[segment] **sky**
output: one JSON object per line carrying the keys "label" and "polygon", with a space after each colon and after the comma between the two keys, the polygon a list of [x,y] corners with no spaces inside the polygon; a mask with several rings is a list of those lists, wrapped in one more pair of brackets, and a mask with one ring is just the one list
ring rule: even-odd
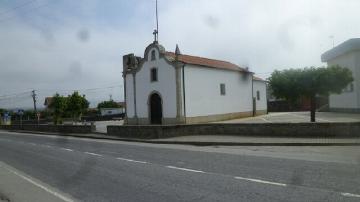
{"label": "sky", "polygon": [[[33,105],[30,90],[37,90],[37,107],[42,109],[45,96],[51,96],[56,93],[67,95],[76,90],[85,95],[93,108],[98,102],[112,98],[116,101],[123,101],[122,55],[133,53],[143,57],[145,47],[154,41],[152,33],[156,25],[155,14],[155,0],[0,0],[0,108],[29,108]],[[247,67],[259,77],[266,78],[276,69],[300,68],[311,66],[324,66],[320,59],[322,53],[351,38],[357,38],[360,33],[359,9],[360,1],[356,0],[229,0],[159,0],[159,42],[169,51],[174,51],[177,43],[183,54],[193,55],[229,61],[243,67]]]}

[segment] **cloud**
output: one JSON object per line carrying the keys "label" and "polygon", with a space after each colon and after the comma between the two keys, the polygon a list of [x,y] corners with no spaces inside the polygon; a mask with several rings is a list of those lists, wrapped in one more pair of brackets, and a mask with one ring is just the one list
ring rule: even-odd
{"label": "cloud", "polygon": [[[142,57],[145,48],[153,39],[152,32],[155,26],[153,2],[145,0],[129,1],[102,1],[96,0],[88,1],[80,0],[47,4],[47,1],[39,1],[39,6],[44,4],[45,6],[27,12],[27,7],[9,13],[11,20],[0,21],[0,95],[34,89],[38,90],[40,104],[44,96],[50,96],[56,92],[68,94],[74,89],[82,89],[103,88],[99,90],[83,90],[93,107],[99,101],[109,98],[110,93],[115,100],[123,100],[122,73],[122,54],[133,53]],[[229,0],[225,1],[209,0],[190,0],[178,1],[159,1],[159,41],[168,50],[173,51],[178,43],[182,53],[226,60],[248,67],[260,76],[265,77],[275,69],[291,68],[323,65],[320,60],[320,55],[332,46],[332,40],[327,36],[334,35],[335,44],[360,35],[360,27],[357,19],[360,2],[355,0],[344,1],[326,0],[313,1],[309,0],[299,1],[287,1],[275,0],[270,2],[259,0]],[[20,105],[15,102],[0,101],[0,107],[11,107]],[[26,106],[31,106],[31,98],[29,102],[24,102]],[[7,5],[8,10],[15,5]],[[346,13],[338,12],[346,9]]]}

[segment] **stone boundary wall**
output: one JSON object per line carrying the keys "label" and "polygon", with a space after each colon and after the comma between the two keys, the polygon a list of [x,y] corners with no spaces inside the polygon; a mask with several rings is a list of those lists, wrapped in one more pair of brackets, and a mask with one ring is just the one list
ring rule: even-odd
{"label": "stone boundary wall", "polygon": [[113,136],[125,138],[152,139],[159,138],[164,138],[189,135],[224,135],[247,136],[281,137],[312,137],[347,138],[360,137],[360,122],[349,122],[343,123],[337,122],[339,123],[235,123],[213,124],[199,124],[177,125],[149,125],[143,126],[137,125],[107,126],[107,134]]}
{"label": "stone boundary wall", "polygon": [[0,129],[5,130],[20,130],[29,131],[48,132],[67,133],[78,133],[83,134],[95,132],[96,126],[92,125],[47,125],[43,125],[38,125],[0,125]]}

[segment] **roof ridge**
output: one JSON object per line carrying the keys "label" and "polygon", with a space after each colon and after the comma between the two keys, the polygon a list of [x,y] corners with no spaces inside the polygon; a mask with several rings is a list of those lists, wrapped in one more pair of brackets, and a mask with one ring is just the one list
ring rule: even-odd
{"label": "roof ridge", "polygon": [[[214,59],[206,57],[192,55],[184,54],[179,54],[180,56],[182,55],[187,56],[200,58],[204,59],[217,61],[230,63],[235,65],[241,68],[241,67],[236,64],[233,63],[225,60]],[[166,51],[166,53],[170,53],[175,55],[175,53],[170,51]]]}
{"label": "roof ridge", "polygon": [[190,64],[193,64],[215,68],[230,70],[235,71],[246,72],[250,72],[245,68],[239,66],[239,65],[232,63],[228,61],[221,60],[208,58],[199,56],[196,56],[184,54],[177,55],[173,52],[167,51],[164,54],[174,59],[178,58],[179,61]]}

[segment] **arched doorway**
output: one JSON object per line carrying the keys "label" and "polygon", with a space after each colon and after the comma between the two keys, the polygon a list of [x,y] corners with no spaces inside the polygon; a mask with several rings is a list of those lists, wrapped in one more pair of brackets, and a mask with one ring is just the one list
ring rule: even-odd
{"label": "arched doorway", "polygon": [[162,124],[162,102],[161,98],[158,93],[154,93],[150,95],[150,107],[149,105],[150,111],[150,123],[153,124]]}

